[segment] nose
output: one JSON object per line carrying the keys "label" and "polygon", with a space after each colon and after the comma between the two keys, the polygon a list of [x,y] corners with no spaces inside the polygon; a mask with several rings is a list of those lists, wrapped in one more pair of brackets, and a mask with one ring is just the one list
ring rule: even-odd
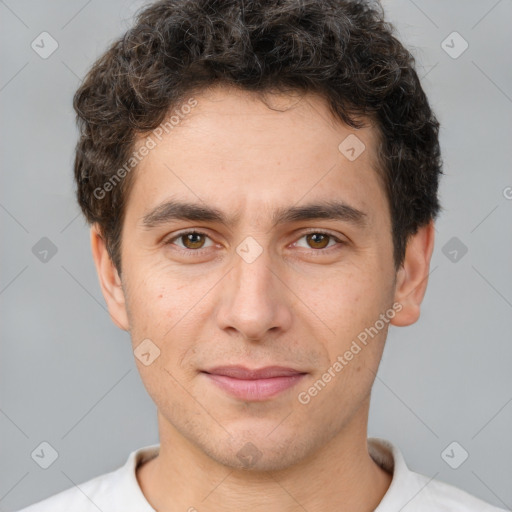
{"label": "nose", "polygon": [[237,254],[234,255],[233,268],[226,276],[222,285],[217,310],[217,322],[221,329],[237,332],[249,341],[262,341],[268,338],[270,333],[277,333],[289,329],[292,321],[292,313],[290,305],[290,292],[283,282],[283,278],[279,274],[278,265],[273,261],[269,251],[265,248],[259,256],[253,261],[245,260]]}

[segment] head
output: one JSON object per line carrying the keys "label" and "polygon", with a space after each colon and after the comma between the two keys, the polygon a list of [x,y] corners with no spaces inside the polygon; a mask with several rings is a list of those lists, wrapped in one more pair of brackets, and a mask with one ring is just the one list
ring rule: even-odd
{"label": "head", "polygon": [[[365,414],[389,325],[407,326],[417,320],[426,285],[433,244],[433,222],[439,210],[437,191],[441,165],[437,123],[415,72],[413,58],[395,37],[379,8],[360,1],[240,1],[160,1],[140,12],[135,25],[95,63],[74,98],[80,129],[75,162],[78,201],[91,227],[93,253],[105,299],[114,322],[131,334],[133,348],[149,347],[151,356],[138,363],[145,386],[158,407],[161,421],[215,459],[229,465],[243,464],[237,454],[250,441],[262,454],[255,467],[277,470],[307,457],[341,432],[364,430]],[[272,365],[292,367],[304,374],[299,383],[271,399],[256,401],[235,399],[211,384],[204,372],[216,366],[238,364],[254,369]]]}

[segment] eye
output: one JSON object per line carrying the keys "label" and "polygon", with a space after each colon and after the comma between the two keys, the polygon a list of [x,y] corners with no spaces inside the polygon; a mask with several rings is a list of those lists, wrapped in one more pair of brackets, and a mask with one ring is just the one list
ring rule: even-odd
{"label": "eye", "polygon": [[[338,245],[342,245],[344,242],[336,237],[332,234],[328,232],[318,231],[312,231],[305,234],[298,240],[305,238],[308,245],[310,246],[305,248],[311,248],[314,250],[320,250],[337,245],[334,243],[329,247],[329,242],[338,242],[337,246]],[[297,241],[294,245],[298,245]]]}
{"label": "eye", "polygon": [[207,234],[196,230],[189,231],[183,232],[166,241],[165,244],[170,244],[172,245],[174,241],[181,241],[183,245],[175,244],[176,245],[184,250],[195,251],[202,249],[210,246],[205,246],[205,238],[209,238]]}
{"label": "eye", "polygon": [[[206,249],[214,245],[209,236],[203,232],[195,230],[190,230],[179,233],[166,241],[164,245],[176,245],[181,251],[190,253],[193,252],[201,252],[202,249]],[[299,241],[305,238],[307,244],[306,249],[311,249],[311,252],[322,252],[323,249],[330,248],[336,245],[342,246],[344,242],[329,232],[315,230],[304,234],[292,246],[299,246]],[[210,240],[210,245],[205,245],[207,239]]]}

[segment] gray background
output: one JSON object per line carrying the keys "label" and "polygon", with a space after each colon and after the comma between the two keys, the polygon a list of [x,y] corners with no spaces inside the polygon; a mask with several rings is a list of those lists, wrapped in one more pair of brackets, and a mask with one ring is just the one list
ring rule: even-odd
{"label": "gray background", "polygon": [[[130,450],[158,442],[155,407],[145,392],[136,369],[127,334],[115,328],[107,314],[90,253],[88,230],[75,204],[72,165],[76,131],[71,100],[83,74],[111,41],[125,30],[141,1],[5,1],[0,1],[1,74],[0,79],[1,132],[0,151],[2,161],[0,215],[2,229],[0,291],[2,319],[1,398],[0,511],[14,510],[123,465]],[[512,94],[511,37],[512,4],[510,0],[455,1],[390,0],[383,3],[402,40],[414,50],[425,89],[441,122],[445,169],[440,192],[444,210],[438,222],[430,282],[419,323],[408,328],[392,328],[373,393],[368,435],[390,439],[401,448],[411,469],[456,485],[500,507],[512,508],[512,380],[510,368],[512,353],[512,238],[511,234],[512,192]],[[30,456],[44,440],[58,451],[58,459],[45,471]],[[30,46],[43,30],[49,32],[60,47],[44,60]],[[457,59],[449,55],[440,44],[456,30],[470,45]],[[57,247],[57,253],[41,262],[31,249],[44,236]],[[457,442],[452,458],[456,463],[465,449],[470,457],[455,470],[440,455],[453,440]],[[444,44],[453,55],[462,49],[463,40],[450,36]]]}

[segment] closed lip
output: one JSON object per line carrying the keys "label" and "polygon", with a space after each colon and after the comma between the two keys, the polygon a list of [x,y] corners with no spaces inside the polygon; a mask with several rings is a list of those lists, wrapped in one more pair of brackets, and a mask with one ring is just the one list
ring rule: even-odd
{"label": "closed lip", "polygon": [[298,375],[307,373],[292,368],[279,366],[270,366],[257,369],[249,369],[243,366],[220,366],[202,371],[205,373],[216,375],[220,375],[232,378],[246,380],[253,380],[280,377],[284,377]]}

